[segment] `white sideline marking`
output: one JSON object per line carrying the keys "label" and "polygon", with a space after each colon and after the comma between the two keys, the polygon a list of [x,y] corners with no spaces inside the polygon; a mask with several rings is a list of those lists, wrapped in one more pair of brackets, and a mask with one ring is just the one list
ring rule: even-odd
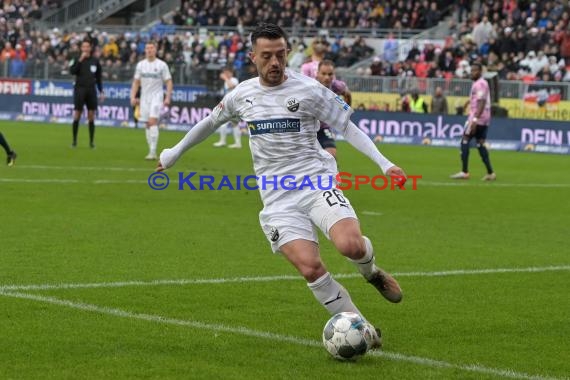
{"label": "white sideline marking", "polygon": [[[0,285],[0,291],[35,290],[70,289],[89,288],[112,288],[134,286],[184,285],[199,284],[212,284],[235,283],[258,282],[288,281],[292,280],[301,281],[301,277],[297,275],[281,275],[279,276],[243,277],[227,278],[199,279],[158,280],[146,281],[132,281],[89,283],[72,283],[29,285],[18,285],[14,284]],[[397,272],[391,273],[397,277],[436,277],[466,275],[517,273],[560,271],[570,271],[570,265],[562,265],[560,266],[534,267],[520,268],[508,268],[442,271],[426,272]],[[356,272],[349,274],[334,274],[334,278],[358,278],[362,276]]]}
{"label": "white sideline marking", "polygon": [[[516,187],[541,188],[565,188],[570,187],[570,183],[561,183],[557,184],[543,183],[507,183],[495,182],[497,181],[491,183],[487,182],[482,182],[478,183],[461,180],[456,180],[453,182],[448,182],[426,181],[420,179],[416,181],[418,187],[424,186],[443,187],[509,187],[507,188]],[[409,185],[406,189],[411,188]]]}
{"label": "white sideline marking", "polygon": [[51,183],[60,184],[64,183],[83,184],[148,184],[148,180],[108,180],[104,179],[96,180],[88,180],[66,179],[31,179],[9,178],[0,178],[0,182],[13,183]]}
{"label": "white sideline marking", "polygon": [[365,210],[360,213],[364,215],[375,216],[380,216],[384,214],[380,212],[370,211]]}
{"label": "white sideline marking", "polygon": [[[155,315],[130,312],[124,310],[99,306],[91,304],[73,302],[61,299],[30,294],[0,291],[0,295],[16,298],[37,301],[80,310],[126,318],[199,329],[236,334],[311,347],[323,347],[320,341],[255,330],[244,327],[233,327],[220,324],[210,324],[197,321],[176,319]],[[431,367],[446,368],[517,379],[554,380],[561,380],[553,377],[546,377],[539,375],[533,375],[508,369],[499,369],[486,367],[478,364],[463,365],[398,353],[382,351],[370,351],[370,355],[381,357],[391,360],[409,362],[415,364]]]}
{"label": "white sideline marking", "polygon": [[82,166],[62,166],[40,165],[17,165],[18,168],[32,169],[53,170],[65,170],[63,171],[72,170],[89,170],[112,171],[137,171],[152,172],[154,168],[150,168],[146,169],[144,168],[124,167],[110,167],[102,166],[104,167]]}
{"label": "white sideline marking", "polygon": [[31,179],[9,178],[0,178],[0,182],[11,183],[80,183],[84,181],[82,181],[74,179]]}

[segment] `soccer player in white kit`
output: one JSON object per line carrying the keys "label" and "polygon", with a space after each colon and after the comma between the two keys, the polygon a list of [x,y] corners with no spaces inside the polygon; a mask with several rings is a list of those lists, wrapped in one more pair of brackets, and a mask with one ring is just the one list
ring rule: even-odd
{"label": "soccer player in white kit", "polygon": [[[157,160],[157,147],[159,134],[158,121],[162,108],[170,105],[173,86],[171,75],[167,64],[156,56],[157,49],[154,41],[148,41],[145,47],[145,59],[141,61],[137,64],[131,89],[131,103],[133,107],[137,104],[137,99],[136,94],[140,87],[141,91],[140,102],[140,114],[139,121],[146,122],[146,137],[149,148],[149,152],[145,159],[150,160]],[[166,83],[166,97],[163,88]]]}
{"label": "soccer player in white kit", "polygon": [[[237,123],[228,122],[220,128],[220,137],[219,141],[213,144],[214,147],[221,147],[226,146],[226,139],[228,132],[228,127],[232,128],[234,140],[234,144],[229,145],[228,148],[242,148],[241,139],[241,132],[239,124]],[[220,77],[224,82],[223,91],[225,95],[231,91],[239,84],[239,80],[233,75],[233,70],[230,68],[224,68],[221,73]]]}
{"label": "soccer player in white kit", "polygon": [[[270,185],[273,177],[294,176],[298,182],[307,175],[315,184],[321,176],[335,177],[338,171],[335,159],[320,147],[316,137],[320,119],[341,132],[348,142],[370,158],[388,175],[406,176],[404,171],[392,163],[381,154],[369,137],[350,121],[351,109],[340,97],[313,79],[287,70],[287,36],[281,28],[272,24],[260,24],[251,35],[252,49],[250,57],[256,66],[259,77],[244,81],[225,97],[210,115],[195,125],[177,145],[161,153],[157,171],[172,167],[185,151],[207,138],[220,126],[230,120],[245,120],[250,134],[250,147],[258,184],[268,178],[269,186],[260,186],[260,193],[264,207],[260,214],[261,226],[274,252],[281,252],[304,278],[317,300],[333,315],[340,312],[355,312],[361,315],[344,287],[338,283],[326,269],[320,257],[316,226],[320,228],[340,252],[352,262],[363,276],[389,301],[396,303],[401,301],[402,293],[397,281],[387,273],[376,266],[373,248],[369,239],[362,235],[357,217],[348,200],[339,189],[319,190],[314,189],[288,190]],[[380,334],[369,324],[371,335],[368,340],[369,348],[379,348],[381,344]]]}

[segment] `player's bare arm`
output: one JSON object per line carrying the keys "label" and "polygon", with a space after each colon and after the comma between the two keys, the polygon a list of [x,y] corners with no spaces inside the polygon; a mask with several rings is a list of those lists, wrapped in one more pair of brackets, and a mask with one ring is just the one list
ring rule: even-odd
{"label": "player's bare arm", "polygon": [[171,104],[171,100],[173,89],[173,83],[172,79],[170,79],[166,81],[166,95],[164,100],[164,104],[165,106],[169,106]]}
{"label": "player's bare arm", "polygon": [[138,79],[134,79],[132,84],[130,98],[131,105],[134,106],[137,104],[137,100],[136,95],[140,87],[140,80]]}

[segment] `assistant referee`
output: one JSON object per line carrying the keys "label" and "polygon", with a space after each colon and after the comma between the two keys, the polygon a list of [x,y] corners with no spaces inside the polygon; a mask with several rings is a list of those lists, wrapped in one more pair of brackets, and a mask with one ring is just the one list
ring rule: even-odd
{"label": "assistant referee", "polygon": [[101,103],[104,99],[104,95],[102,83],[102,69],[99,60],[92,56],[92,43],[89,39],[85,39],[81,44],[81,54],[79,59],[75,59],[70,62],[70,73],[76,76],[74,87],[74,112],[72,128],[73,136],[72,147],[76,147],[79,122],[85,105],[88,111],[89,135],[91,148],[95,148],[94,141],[95,125],[94,121],[97,108],[97,88],[101,98]]}

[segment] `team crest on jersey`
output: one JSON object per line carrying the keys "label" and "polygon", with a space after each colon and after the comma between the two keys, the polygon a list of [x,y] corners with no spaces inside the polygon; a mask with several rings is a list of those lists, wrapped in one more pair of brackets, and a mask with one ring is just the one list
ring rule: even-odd
{"label": "team crest on jersey", "polygon": [[298,100],[293,97],[286,99],[286,105],[287,109],[291,112],[296,112],[299,108],[300,104]]}
{"label": "team crest on jersey", "polygon": [[277,228],[276,227],[272,227],[270,233],[269,232],[270,240],[273,242],[277,242],[279,238],[279,233]]}
{"label": "team crest on jersey", "polygon": [[97,69],[97,66],[95,65],[90,65],[90,69],[91,73],[96,73]]}

